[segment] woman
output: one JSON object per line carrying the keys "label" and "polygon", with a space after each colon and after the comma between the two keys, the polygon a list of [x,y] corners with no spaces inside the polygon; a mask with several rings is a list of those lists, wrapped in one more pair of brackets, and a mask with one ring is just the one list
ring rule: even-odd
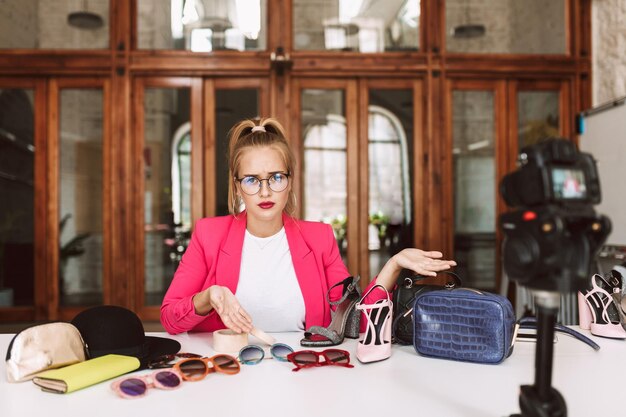
{"label": "woman", "polygon": [[[350,275],[342,261],[331,227],[327,224],[294,219],[296,203],[292,180],[295,173],[294,158],[280,123],[271,117],[259,120],[244,120],[234,126],[229,134],[229,208],[232,215],[202,219],[197,222],[192,238],[163,301],[161,309],[161,322],[167,331],[172,334],[193,330],[210,331],[227,328],[237,332],[249,332],[254,326],[267,331],[299,331],[314,326],[327,326],[332,319],[326,296],[329,289]],[[432,276],[455,265],[454,261],[441,260],[441,252],[426,252],[416,249],[404,249],[388,261],[370,286],[376,283],[391,291],[401,270],[407,268],[420,274]],[[331,296],[336,299],[342,295],[338,285]],[[372,293],[374,300],[384,295]]]}

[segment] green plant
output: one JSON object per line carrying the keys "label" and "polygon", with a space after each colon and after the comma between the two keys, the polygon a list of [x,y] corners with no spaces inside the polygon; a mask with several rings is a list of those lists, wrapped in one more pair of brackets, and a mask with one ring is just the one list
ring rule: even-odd
{"label": "green plant", "polygon": [[369,215],[369,223],[373,225],[377,228],[379,238],[384,238],[386,235],[389,223],[389,216],[386,215],[380,210],[376,212]]}
{"label": "green plant", "polygon": [[[72,238],[64,244],[60,244],[59,255],[59,279],[62,280],[64,276],[65,271],[69,258],[82,255],[85,251],[83,243],[92,234],[88,233],[81,233]],[[59,224],[59,236],[61,235],[67,223],[72,216],[69,212],[61,220]]]}
{"label": "green plant", "polygon": [[333,230],[336,239],[341,242],[345,239],[347,230],[347,219],[345,215],[339,214],[330,220],[330,224]]}

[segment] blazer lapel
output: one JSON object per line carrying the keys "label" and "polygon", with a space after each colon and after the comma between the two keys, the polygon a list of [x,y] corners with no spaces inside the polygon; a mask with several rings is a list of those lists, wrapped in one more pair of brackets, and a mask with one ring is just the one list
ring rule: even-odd
{"label": "blazer lapel", "polygon": [[303,237],[297,221],[291,217],[283,214],[283,222],[297,279],[302,292],[305,304],[306,314],[305,320],[308,327],[311,323],[320,324],[324,323],[324,318],[328,313],[329,307],[326,302],[324,292],[321,281],[321,275],[316,262],[316,258],[311,249]]}
{"label": "blazer lapel", "polygon": [[216,273],[216,284],[227,287],[235,294],[237,288],[239,277],[243,244],[247,221],[245,211],[234,217],[229,229],[224,245],[220,249],[219,258],[217,262]]}

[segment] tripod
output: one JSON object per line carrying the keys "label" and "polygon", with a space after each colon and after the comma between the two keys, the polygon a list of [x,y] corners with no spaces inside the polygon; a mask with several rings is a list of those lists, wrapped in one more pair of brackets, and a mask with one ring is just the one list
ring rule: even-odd
{"label": "tripod", "polygon": [[535,362],[535,380],[534,385],[522,385],[519,399],[521,414],[515,414],[510,417],[567,417],[567,407],[561,394],[551,386],[553,358],[553,347],[554,327],[560,303],[560,294],[555,292],[537,291],[535,295],[535,302],[538,308],[537,323],[537,340]]}

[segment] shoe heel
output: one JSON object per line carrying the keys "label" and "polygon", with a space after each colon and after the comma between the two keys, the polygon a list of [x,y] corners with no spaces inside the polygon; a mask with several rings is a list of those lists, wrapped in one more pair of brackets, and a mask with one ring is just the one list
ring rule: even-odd
{"label": "shoe heel", "polygon": [[[344,337],[355,338],[359,337],[360,314],[356,311],[355,307],[359,300],[360,296],[360,291],[358,286],[359,276],[354,277],[349,277],[331,287],[327,293],[327,300],[331,306],[337,306],[330,323],[328,327],[316,326],[310,327],[305,333],[304,338],[300,340],[301,346],[310,347],[333,346],[343,343]],[[342,297],[337,301],[331,301],[330,296],[331,290],[339,286],[343,286]]]}
{"label": "shoe heel", "polygon": [[355,309],[351,309],[353,310],[349,313],[345,327],[345,338],[357,339],[359,338],[360,324],[361,312]]}
{"label": "shoe heel", "polygon": [[591,311],[583,294],[579,291],[577,294],[578,298],[579,322],[580,329],[589,330],[591,326],[592,318]]}

